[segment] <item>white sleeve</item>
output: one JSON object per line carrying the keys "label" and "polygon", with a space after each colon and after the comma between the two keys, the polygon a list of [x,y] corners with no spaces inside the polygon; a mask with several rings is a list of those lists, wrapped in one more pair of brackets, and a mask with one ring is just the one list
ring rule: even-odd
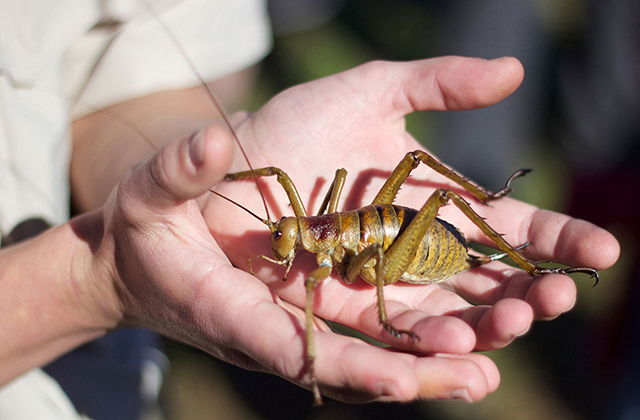
{"label": "white sleeve", "polygon": [[68,219],[69,207],[69,163],[71,152],[68,103],[64,88],[63,68],[61,58],[70,45],[97,22],[100,16],[100,9],[95,2],[70,0],[0,0],[0,227],[0,235],[8,235],[16,225],[28,218],[40,218],[52,225],[63,223]]}
{"label": "white sleeve", "polygon": [[[203,79],[210,81],[241,70],[258,62],[268,54],[272,44],[271,29],[266,0],[187,0],[165,11],[160,11],[162,19],[177,38]],[[198,80],[159,23],[146,11],[125,26],[115,37],[98,62],[77,100],[73,114],[74,118],[123,101],[158,91],[192,87],[198,85]]]}
{"label": "white sleeve", "polygon": [[35,369],[14,380],[0,389],[0,419],[29,420],[34,419],[45,420],[81,420],[87,417],[80,416],[58,383],[40,369]]}

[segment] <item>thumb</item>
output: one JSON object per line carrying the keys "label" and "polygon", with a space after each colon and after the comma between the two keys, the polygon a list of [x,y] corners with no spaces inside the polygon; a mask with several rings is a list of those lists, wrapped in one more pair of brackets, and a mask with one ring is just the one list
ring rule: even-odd
{"label": "thumb", "polygon": [[134,188],[138,190],[139,196],[146,205],[160,209],[176,206],[187,200],[196,198],[206,192],[221,180],[227,172],[231,164],[234,146],[232,137],[225,128],[218,126],[208,126],[199,132],[166,145],[151,159],[135,169],[134,177],[138,179]]}
{"label": "thumb", "polygon": [[516,58],[508,57],[490,60],[462,57],[441,57],[430,60],[425,60],[417,70],[407,83],[405,91],[408,101],[414,105],[417,110],[460,110],[475,109],[490,106],[502,100],[513,93],[521,85],[524,75],[523,65]]}
{"label": "thumb", "polygon": [[510,57],[493,60],[450,56],[407,62],[372,62],[345,72],[342,77],[353,78],[354,83],[373,87],[364,90],[369,96],[371,102],[383,104],[382,113],[392,115],[394,119],[403,117],[413,111],[434,110],[461,110],[481,108],[495,104],[508,96],[516,90],[523,80],[524,72],[522,65],[517,59]]}

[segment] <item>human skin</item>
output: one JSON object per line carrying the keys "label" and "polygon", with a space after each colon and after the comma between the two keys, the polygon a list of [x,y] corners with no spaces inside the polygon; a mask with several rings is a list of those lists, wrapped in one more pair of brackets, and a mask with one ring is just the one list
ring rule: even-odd
{"label": "human skin", "polygon": [[[313,266],[313,257],[300,256],[286,283],[282,283],[282,267],[256,262],[257,278],[236,267],[246,267],[247,258],[270,252],[266,227],[241,210],[207,192],[218,182],[217,190],[259,213],[263,207],[252,182],[220,183],[226,172],[248,169],[228,130],[218,122],[202,130],[209,119],[196,90],[161,93],[122,104],[104,113],[96,113],[74,124],[74,159],[71,172],[74,197],[79,209],[88,212],[27,242],[0,252],[0,312],[4,321],[0,329],[0,342],[9,343],[0,350],[0,384],[117,327],[143,326],[202,349],[215,356],[245,368],[271,372],[307,388],[310,381],[305,369],[304,318],[304,276]],[[395,327],[413,330],[421,339],[417,342],[389,336],[377,321],[374,289],[358,281],[351,287],[332,277],[318,287],[314,314],[355,328],[408,353],[381,348],[333,333],[319,319],[316,323],[316,375],[323,394],[346,401],[460,398],[474,402],[497,388],[500,375],[490,358],[469,352],[501,348],[528,330],[534,319],[552,319],[573,307],[577,296],[574,281],[564,275],[546,275],[534,280],[523,272],[497,262],[447,280],[446,287],[393,285],[384,288],[388,314]],[[415,110],[460,110],[488,106],[511,94],[522,81],[523,71],[516,59],[487,60],[447,57],[408,63],[375,62],[282,92],[255,114],[235,114],[231,120],[254,167],[273,165],[285,169],[295,182],[305,203],[316,200],[318,182],[332,178],[334,169],[345,167],[349,172],[346,188],[348,205],[367,205],[384,180],[382,176],[367,176],[369,170],[390,171],[406,152],[421,147],[404,129],[404,116]],[[506,198],[486,206],[472,204],[512,244],[532,243],[525,252],[528,258],[603,269],[614,263],[620,250],[613,236],[594,225]],[[403,187],[396,202],[419,209],[435,186],[450,186],[449,182],[422,168],[418,180]],[[487,242],[478,229],[451,205],[439,214],[462,230],[470,241]],[[125,113],[127,120],[139,126],[160,149],[156,154],[129,126],[113,122],[108,113]],[[286,199],[272,187],[273,195],[274,213],[287,213]]]}

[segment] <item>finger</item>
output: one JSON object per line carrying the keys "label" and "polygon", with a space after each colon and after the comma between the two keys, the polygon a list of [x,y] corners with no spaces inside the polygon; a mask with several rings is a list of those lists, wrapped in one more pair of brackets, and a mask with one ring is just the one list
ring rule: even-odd
{"label": "finger", "polygon": [[[458,110],[482,108],[495,104],[508,96],[516,90],[523,80],[524,72],[522,65],[516,58],[508,57],[492,60],[486,60],[474,58],[444,57],[436,62],[433,67],[419,70],[418,77],[423,80],[411,79],[415,84],[407,83],[405,93],[416,110]],[[427,91],[425,96],[425,86]]]}
{"label": "finger", "polygon": [[[454,316],[434,316],[424,311],[413,309],[404,302],[387,299],[385,303],[387,315],[394,328],[414,333],[418,337],[414,339],[406,334],[396,337],[390,334],[381,324],[378,317],[376,305],[371,306],[359,315],[358,322],[354,327],[381,341],[385,342],[395,347],[409,351],[429,353],[439,352],[460,354],[467,353],[473,350],[476,342],[476,337],[474,332],[467,323]],[[427,301],[433,302],[433,297]],[[429,306],[429,310],[436,309]],[[452,311],[450,306],[448,312]]]}
{"label": "finger", "polygon": [[[410,331],[416,334],[418,338],[414,339],[404,333],[399,338],[389,333],[381,324],[375,288],[364,285],[348,290],[341,280],[325,280],[315,293],[314,313],[326,319],[343,324],[362,332],[373,338],[399,348],[414,352],[435,353],[450,353],[463,354],[473,350],[476,340],[475,334],[468,324],[455,316],[447,316],[451,311],[469,307],[468,303],[455,294],[434,285],[418,285],[394,284],[384,288],[385,311],[390,322],[396,329]],[[292,301],[303,307],[305,301],[295,298],[300,295],[304,296],[303,292],[296,294],[294,289],[303,287],[303,279],[295,274],[287,280],[293,282],[286,287],[292,295]],[[280,285],[282,281],[277,279]]]}
{"label": "finger", "polygon": [[[620,250],[617,240],[607,231],[591,223],[562,214],[542,209],[513,199],[503,198],[488,206],[472,203],[474,208],[483,219],[511,245],[516,246],[531,242],[521,253],[531,260],[547,260],[573,266],[588,266],[599,270],[610,267],[617,260]],[[470,220],[466,218],[452,205],[442,209],[443,217],[454,222],[465,234],[468,240],[479,242],[490,246],[494,245],[490,238],[483,234]]]}
{"label": "finger", "polygon": [[461,317],[464,320],[476,331],[477,340],[476,345],[476,350],[490,350],[502,348],[509,344],[516,338],[525,334],[529,329],[533,321],[533,312],[530,305],[522,300],[510,298],[508,299],[502,299],[492,306],[481,306],[473,307],[464,312]]}
{"label": "finger", "polygon": [[352,76],[359,79],[359,83],[369,85],[363,92],[368,92],[369,100],[381,107],[381,114],[391,115],[394,120],[418,110],[458,110],[482,108],[495,104],[513,93],[521,83],[524,75],[523,67],[517,59],[509,57],[494,60],[460,57],[440,57],[431,59],[403,63],[395,62],[372,62],[346,73],[347,77]]}
{"label": "finger", "polygon": [[568,216],[545,210],[537,210],[530,219],[527,235],[535,245],[532,251],[543,258],[548,255],[550,259],[559,261],[572,266],[588,265],[598,269],[605,269],[613,265],[619,256],[620,248],[619,244],[613,235],[593,224],[586,221],[572,218]]}
{"label": "finger", "polygon": [[[494,365],[482,355],[471,355],[464,357],[420,357],[373,346],[356,339],[339,335],[326,331],[316,331],[314,335],[316,346],[315,371],[323,393],[339,399],[354,402],[376,399],[409,401],[417,398],[426,399],[461,398],[473,401],[480,399],[497,387],[498,375]],[[304,321],[275,304],[265,294],[266,286],[245,273],[230,269],[217,272],[216,282],[207,282],[207,287],[200,289],[198,311],[193,318],[199,324],[190,329],[201,334],[185,333],[194,344],[221,358],[248,366],[253,365],[237,355],[238,349],[269,371],[307,387],[310,383],[307,369]],[[224,304],[214,304],[232,284],[240,284],[246,293],[225,294]],[[213,335],[218,345],[213,346],[203,335]]]}
{"label": "finger", "polygon": [[575,305],[577,297],[577,290],[575,282],[567,276],[559,275],[548,275],[535,280],[527,290],[524,298],[531,306],[534,312],[534,316],[536,320],[551,320],[572,309]]}
{"label": "finger", "polygon": [[469,354],[438,354],[437,357],[444,357],[454,359],[470,360],[479,366],[486,375],[487,383],[487,392],[494,392],[498,387],[500,383],[500,373],[494,362],[487,356],[475,353]]}
{"label": "finger", "polygon": [[195,198],[206,192],[224,177],[231,163],[233,152],[233,145],[232,138],[226,130],[217,126],[209,126],[198,133],[167,144],[150,160],[135,168],[132,175],[138,177],[135,186],[139,197],[143,199],[146,205],[159,209],[170,208],[187,200]]}
{"label": "finger", "polygon": [[[577,296],[576,284],[570,276],[555,274],[542,276],[536,279],[532,278],[528,273],[500,262],[495,262],[490,264],[477,268],[449,280],[447,284],[454,292],[467,301],[479,305],[492,305],[504,298],[515,298],[526,302],[530,305],[536,320],[550,320],[574,308]],[[587,280],[586,276],[575,275],[576,280]]]}
{"label": "finger", "polygon": [[481,399],[488,393],[496,389],[499,382],[499,375],[496,367],[489,359],[482,355],[472,354],[461,356],[439,356],[418,357],[375,347],[353,340],[345,341],[345,338],[328,333],[317,334],[318,354],[316,361],[317,375],[323,392],[334,398],[351,402],[362,402],[374,399],[384,401],[408,401],[418,399],[462,399],[468,401],[476,401]]}
{"label": "finger", "polygon": [[524,271],[507,268],[502,273],[504,279],[495,284],[491,294],[492,298],[484,303],[491,304],[506,298],[513,298],[525,301],[530,305],[536,320],[551,320],[573,308],[577,298],[577,289],[574,281],[570,276],[555,274],[547,275],[534,279]]}

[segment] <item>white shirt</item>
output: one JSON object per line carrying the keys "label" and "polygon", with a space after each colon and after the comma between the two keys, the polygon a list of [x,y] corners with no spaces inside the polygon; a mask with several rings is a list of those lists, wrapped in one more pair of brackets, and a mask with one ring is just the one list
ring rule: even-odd
{"label": "white shirt", "polygon": [[[113,104],[161,90],[184,88],[197,85],[198,81],[165,32],[139,0],[0,0],[0,145],[0,235],[6,235],[21,221],[34,217],[41,218],[53,225],[64,223],[69,218],[69,165],[71,150],[70,121]],[[182,45],[205,80],[213,80],[236,72],[260,61],[272,47],[266,0],[162,0],[151,4]],[[69,414],[69,403],[45,374],[37,369],[0,389],[0,418],[23,418],[60,419],[77,418],[77,414]],[[18,417],[17,404],[27,405],[38,417]],[[122,24],[110,25],[114,21]]]}

